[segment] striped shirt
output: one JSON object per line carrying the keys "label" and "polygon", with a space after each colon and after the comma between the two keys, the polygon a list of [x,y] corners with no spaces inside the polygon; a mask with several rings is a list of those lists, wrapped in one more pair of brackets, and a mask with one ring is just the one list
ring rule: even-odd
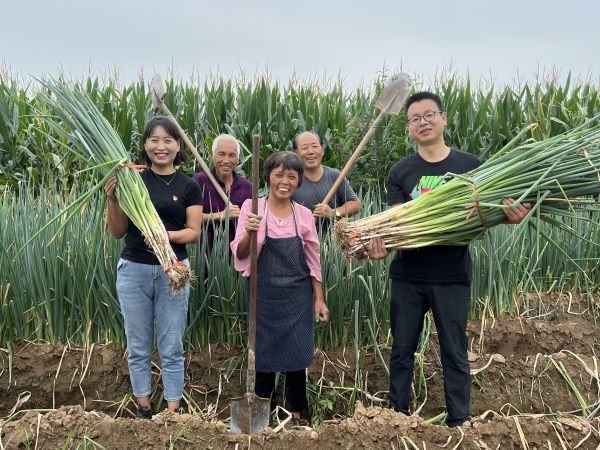
{"label": "striped shirt", "polygon": [[[192,177],[199,185],[203,193],[203,213],[219,212],[225,209],[225,203],[208,177],[204,172],[199,172]],[[252,186],[249,180],[233,172],[233,182],[229,193],[228,194],[231,203],[241,207],[244,201],[251,198],[252,192]],[[226,222],[216,222],[210,221],[207,225],[206,240],[207,238],[207,249],[210,250],[213,244],[215,230],[215,226],[223,227]],[[229,224],[229,243],[233,240],[235,236],[237,221],[232,219]],[[211,171],[211,173],[225,192],[225,185],[217,176],[214,167]]]}

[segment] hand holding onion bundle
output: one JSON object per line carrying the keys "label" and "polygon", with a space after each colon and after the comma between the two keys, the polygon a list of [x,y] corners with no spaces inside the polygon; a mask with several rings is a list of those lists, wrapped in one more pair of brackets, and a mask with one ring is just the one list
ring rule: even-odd
{"label": "hand holding onion bundle", "polygon": [[[448,174],[452,179],[445,184],[420,196],[416,199],[393,207],[383,212],[351,222],[345,219],[336,223],[334,230],[335,239],[339,249],[347,258],[362,259],[368,256],[372,238],[382,238],[384,248],[394,250],[411,249],[433,245],[464,245],[475,239],[483,237],[487,229],[507,221],[512,214],[503,212],[522,207],[526,202],[535,203],[542,219],[553,222],[551,216],[568,214],[579,206],[589,204],[583,197],[600,195],[600,117],[596,116],[577,128],[563,134],[538,142],[529,142],[508,151],[512,143],[520,139],[525,130],[508,145],[479,167],[464,175]],[[502,201],[509,198],[515,198],[513,203]],[[383,252],[380,248],[376,253],[380,257]]]}

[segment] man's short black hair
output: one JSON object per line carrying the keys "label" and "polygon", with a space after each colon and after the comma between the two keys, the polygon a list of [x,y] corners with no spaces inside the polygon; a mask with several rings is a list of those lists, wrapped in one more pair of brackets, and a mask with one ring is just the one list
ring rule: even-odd
{"label": "man's short black hair", "polygon": [[431,92],[427,91],[421,91],[411,95],[406,101],[405,106],[405,112],[407,113],[410,106],[414,103],[425,100],[431,100],[435,102],[440,112],[444,110],[443,104],[439,96]]}
{"label": "man's short black hair", "polygon": [[298,174],[298,187],[301,186],[303,179],[303,166],[299,157],[293,151],[279,151],[270,155],[265,162],[263,170],[263,175],[267,186],[269,186],[270,176],[271,172],[277,167],[282,166],[284,170],[295,170]]}
{"label": "man's short black hair", "polygon": [[178,165],[185,163],[186,159],[181,147],[181,143],[182,137],[176,125],[171,120],[164,116],[156,116],[149,120],[145,125],[141,140],[142,158],[149,167],[152,163],[144,147],[145,142],[149,138],[156,127],[161,126],[169,136],[178,141],[180,145],[180,150],[175,157],[173,164]]}
{"label": "man's short black hair", "polygon": [[292,140],[292,149],[297,151],[298,147],[298,140],[299,136],[305,133],[309,133],[313,135],[318,138],[319,142],[322,147],[324,143],[322,137],[317,133],[313,131],[307,130],[308,131],[303,131],[296,134]]}

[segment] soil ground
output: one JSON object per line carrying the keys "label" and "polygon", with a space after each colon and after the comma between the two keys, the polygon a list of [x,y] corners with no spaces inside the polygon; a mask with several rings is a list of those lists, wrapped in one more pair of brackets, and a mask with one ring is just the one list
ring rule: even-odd
{"label": "soil ground", "polygon": [[[126,357],[124,350],[108,345],[96,345],[86,349],[40,343],[12,345],[11,361],[5,352],[0,352],[0,448],[94,448],[96,444],[108,448],[293,448],[448,448],[486,449],[491,448],[596,448],[600,446],[600,420],[595,418],[600,401],[600,381],[597,354],[600,349],[600,330],[594,323],[587,298],[568,294],[545,297],[543,314],[530,312],[538,310],[535,300],[521,306],[522,315],[468,322],[468,331],[473,378],[471,412],[473,419],[460,428],[450,428],[425,422],[444,411],[443,380],[435,331],[426,352],[417,356],[416,372],[424,375],[415,384],[415,409],[419,412],[409,417],[385,409],[388,384],[385,368],[390,353],[383,348],[381,356],[372,349],[339,349],[325,352],[317,351],[309,373],[309,390],[319,393],[319,403],[311,406],[314,427],[271,429],[252,437],[229,434],[227,423],[230,401],[244,392],[242,348],[212,347],[187,352],[185,414],[159,413],[150,421],[133,419],[135,408],[131,399]],[[157,361],[154,383],[159,386],[160,369]],[[154,405],[161,401],[158,389],[153,398]]]}

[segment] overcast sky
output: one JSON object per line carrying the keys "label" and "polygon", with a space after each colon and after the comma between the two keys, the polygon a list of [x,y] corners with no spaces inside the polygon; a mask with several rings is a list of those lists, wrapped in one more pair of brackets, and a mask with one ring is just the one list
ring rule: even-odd
{"label": "overcast sky", "polygon": [[348,85],[371,85],[385,64],[390,70],[402,69],[427,81],[449,67],[462,76],[469,73],[472,79],[494,79],[497,86],[513,83],[515,79],[530,79],[541,71],[547,73],[556,68],[563,77],[570,71],[577,76],[590,77],[597,82],[600,76],[600,2],[592,0],[555,1],[417,0],[346,1],[309,0],[297,1],[275,0],[247,1],[139,0],[3,0],[0,28],[0,60],[5,68],[27,75],[57,74],[60,69],[78,78],[91,72],[97,76],[115,69],[123,82],[130,82],[143,73],[147,78],[156,70],[165,76],[171,66],[182,80],[188,80],[194,71],[202,78],[211,72],[235,79],[242,71],[248,76],[269,71],[273,77],[286,83],[294,73],[301,77],[334,78],[340,74]]}

